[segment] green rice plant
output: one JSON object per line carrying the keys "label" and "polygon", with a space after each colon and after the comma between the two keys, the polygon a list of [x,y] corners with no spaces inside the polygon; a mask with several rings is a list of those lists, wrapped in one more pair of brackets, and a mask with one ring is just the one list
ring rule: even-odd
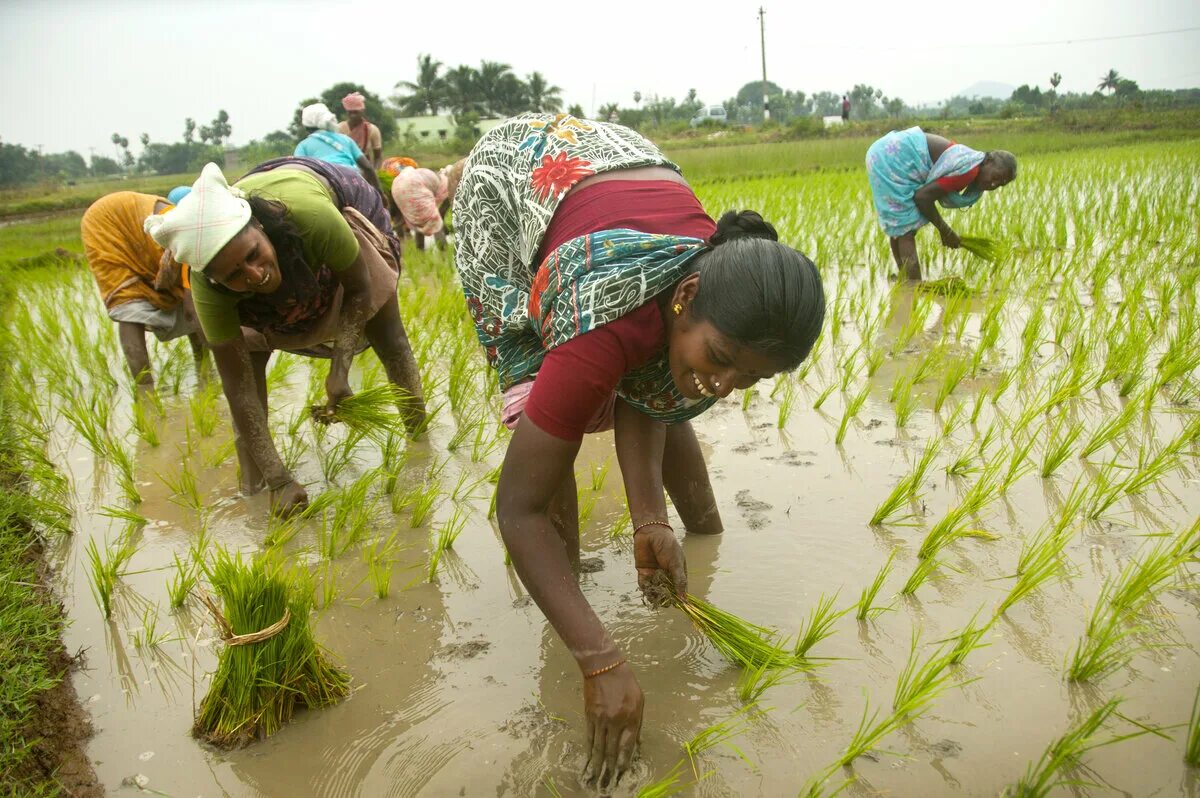
{"label": "green rice plant", "polygon": [[893,708],[896,718],[911,721],[923,714],[937,697],[952,686],[962,686],[965,682],[954,685],[953,660],[953,650],[948,650],[945,643],[938,645],[928,657],[921,661],[919,654],[920,646],[918,627],[913,627],[909,656],[904,667],[898,677],[893,697]]}
{"label": "green rice plant", "polygon": [[611,466],[611,459],[606,459],[604,463],[598,466],[593,466],[591,470],[591,491],[596,492],[602,490]]}
{"label": "green rice plant", "polygon": [[864,710],[859,723],[849,743],[836,764],[841,767],[850,767],[855,759],[869,752],[876,750],[879,743],[901,724],[893,713],[880,719],[878,710],[871,712],[869,700],[864,705]]}
{"label": "green rice plant", "polygon": [[1124,666],[1132,659],[1138,648],[1134,636],[1142,630],[1126,623],[1125,614],[1111,604],[1111,593],[1107,585],[1092,612],[1085,634],[1079,638],[1067,662],[1066,673],[1068,680],[1075,682],[1096,682]]}
{"label": "green rice plant", "polygon": [[934,305],[933,294],[915,291],[912,296],[908,318],[899,331],[895,340],[890,348],[890,353],[894,356],[903,350],[915,336],[923,331],[930,311]]}
{"label": "green rice plant", "polygon": [[130,509],[107,505],[99,510],[97,514],[119,520],[125,521],[128,528],[135,530],[144,527],[149,523],[149,519]]}
{"label": "green rice plant", "polygon": [[610,528],[609,533],[610,537],[615,539],[624,537],[630,534],[632,530],[632,521],[627,513],[620,513]]}
{"label": "green rice plant", "polygon": [[879,615],[890,610],[890,605],[878,606],[875,603],[879,593],[891,572],[897,549],[893,548],[884,564],[880,569],[871,583],[861,591],[859,600],[854,606],[856,619],[860,621],[872,620]]}
{"label": "green rice plant", "polygon": [[325,416],[325,405],[314,405],[312,409],[313,419],[323,423],[342,422],[361,437],[370,436],[381,438],[389,434],[405,434],[404,417],[401,409],[412,402],[402,389],[390,382],[365,388],[339,402],[331,416]]}
{"label": "green rice plant", "polygon": [[1040,475],[1043,479],[1051,477],[1063,463],[1070,459],[1074,445],[1083,433],[1084,426],[1082,420],[1068,426],[1064,413],[1060,413],[1055,421],[1051,422],[1048,440],[1044,449]]}
{"label": "green rice plant", "polygon": [[160,442],[157,421],[160,412],[153,400],[139,395],[132,404],[133,422],[134,428],[140,438],[152,447],[157,447]]}
{"label": "green rice plant", "polygon": [[141,618],[142,624],[141,628],[134,631],[132,638],[133,646],[138,649],[147,648],[155,648],[166,642],[170,642],[166,632],[158,629],[158,605],[145,607]]}
{"label": "green rice plant", "polygon": [[783,396],[778,405],[777,418],[777,428],[783,430],[791,414],[795,404],[796,392],[794,385],[791,380],[784,380]]}
{"label": "green rice plant", "polygon": [[753,769],[753,764],[739,748],[731,742],[731,739],[749,728],[749,713],[755,709],[757,705],[749,704],[733,714],[731,717],[713,724],[700,731],[683,745],[684,751],[692,767],[695,776],[698,780],[700,776],[697,766],[697,758],[704,753],[718,746],[725,746]]}
{"label": "green rice plant", "polygon": [[1085,460],[1104,447],[1112,444],[1128,429],[1137,413],[1140,403],[1136,401],[1128,401],[1117,414],[1111,416],[1094,431],[1084,444],[1080,451],[1079,458]]}
{"label": "green rice plant", "polygon": [[654,782],[641,787],[636,794],[636,798],[668,798],[682,793],[686,790],[696,785],[705,778],[711,775],[712,771],[707,772],[694,781],[685,783],[682,779],[682,774],[685,760],[680,760],[664,777]]}
{"label": "green rice plant", "polygon": [[481,414],[472,415],[465,412],[463,417],[458,423],[453,434],[447,444],[447,450],[453,452],[458,450],[469,440],[473,440],[477,435],[479,429],[484,425],[484,420]]}
{"label": "green rice plant", "polygon": [[842,444],[850,421],[858,414],[869,395],[870,389],[870,385],[868,382],[854,397],[849,400],[844,411],[835,439],[835,444],[839,446]]}
{"label": "green rice plant", "polygon": [[1185,749],[1184,759],[1187,764],[1194,768],[1200,768],[1200,687],[1198,687],[1196,696],[1194,700],[1188,725],[1188,732]]}
{"label": "green rice plant", "polygon": [[142,499],[135,480],[134,454],[122,444],[112,439],[108,439],[107,447],[108,457],[116,468],[118,486],[127,502],[131,504],[140,504]]}
{"label": "green rice plant", "polygon": [[103,555],[97,546],[94,538],[89,541],[85,551],[90,567],[90,587],[95,598],[106,619],[111,618],[112,604],[112,597],[117,581],[125,572],[126,565],[137,550],[137,539],[130,535],[124,535],[116,547],[110,548],[106,543]]}
{"label": "green rice plant", "polygon": [[1060,576],[1064,566],[1062,554],[1070,535],[1071,530],[1054,525],[1047,525],[1042,527],[1034,537],[1023,542],[1019,557],[1015,576],[1017,580],[996,610],[996,615],[1002,615],[1015,604],[1040,587]]}
{"label": "green rice plant", "polygon": [[1106,739],[1097,739],[1098,733],[1116,712],[1122,700],[1115,697],[1092,712],[1078,724],[1053,741],[1044,751],[1037,762],[1030,764],[1022,778],[1003,793],[1006,798],[1046,798],[1060,788],[1072,788],[1081,784],[1077,779],[1069,777],[1069,773],[1079,767],[1083,756],[1092,750],[1139,736],[1153,730],[1143,727],[1135,732]]}
{"label": "green rice plant", "polygon": [[1143,554],[1125,566],[1111,587],[1107,597],[1112,609],[1127,619],[1131,619],[1156,597],[1160,592],[1171,585],[1182,568],[1196,559],[1197,535],[1200,530],[1200,521],[1198,525],[1182,532],[1172,538],[1164,538],[1152,546]]}
{"label": "green rice plant", "polygon": [[931,557],[923,559],[919,559],[916,567],[900,590],[901,595],[911,596],[941,567],[942,563]]}
{"label": "green rice plant", "polygon": [[1037,440],[1036,434],[1029,434],[1023,443],[1015,445],[1007,462],[1007,466],[999,482],[999,489],[1001,494],[1006,494],[1011,486],[1026,474],[1033,470],[1034,466],[1030,463],[1029,454]]}
{"label": "green rice plant", "polygon": [[440,497],[440,482],[436,479],[430,479],[414,487],[411,504],[410,528],[418,528],[423,524],[436,507]]}
{"label": "green rice plant", "polygon": [[825,388],[816,398],[813,403],[813,410],[819,410],[824,403],[834,391],[837,387],[837,383],[835,381]]}
{"label": "green rice plant", "polygon": [[197,580],[197,568],[190,562],[181,561],[177,554],[174,556],[175,566],[175,573],[168,585],[169,607],[174,610],[182,607],[186,601]]}
{"label": "green rice plant", "polygon": [[741,391],[741,409],[744,413],[747,411],[751,402],[757,393],[756,388],[752,387]]}
{"label": "green rice plant", "polygon": [[910,378],[902,373],[893,387],[895,422],[898,429],[906,427],[913,414],[917,410],[919,403],[917,396],[913,393],[913,384]]}
{"label": "green rice plant", "polygon": [[940,412],[943,405],[946,400],[968,374],[970,369],[970,362],[960,359],[953,359],[945,363],[939,388],[935,396],[934,405],[935,412]]}
{"label": "green rice plant", "polygon": [[675,603],[703,635],[728,659],[744,668],[756,668],[765,664],[774,668],[797,668],[798,664],[794,654],[782,645],[776,631],[754,624],[722,610],[692,595],[687,595]]}
{"label": "green rice plant", "polygon": [[302,436],[297,434],[284,436],[283,444],[280,448],[280,455],[286,468],[293,472],[298,468],[304,455],[309,447],[308,441]]}
{"label": "green rice plant", "polygon": [[1004,259],[1008,252],[1007,247],[1001,243],[989,238],[973,236],[960,236],[960,242],[961,248],[984,261],[991,263],[995,263]]}
{"label": "green rice plant", "polygon": [[943,422],[940,433],[941,439],[946,439],[951,437],[957,429],[961,426],[963,417],[964,407],[962,403],[957,403],[954,408],[948,415]]}
{"label": "green rice plant", "polygon": [[923,357],[919,359],[910,373],[911,382],[915,385],[922,383],[938,372],[941,368],[946,356],[944,347],[939,344],[927,352]]}
{"label": "green rice plant", "polygon": [[950,297],[972,297],[977,295],[978,291],[966,283],[960,276],[949,276],[938,279],[920,282],[916,287],[916,291],[937,296]]}
{"label": "green rice plant", "polygon": [[109,440],[109,423],[110,407],[107,401],[95,397],[89,402],[78,396],[72,396],[70,402],[61,408],[61,412],[98,460],[103,460],[108,457],[112,447]]}
{"label": "green rice plant", "polygon": [[790,677],[794,675],[794,671],[771,667],[767,662],[756,667],[743,669],[739,677],[737,692],[739,699],[745,704],[755,704],[766,690],[777,684],[787,683]]}
{"label": "green rice plant", "polygon": [[317,457],[323,476],[327,483],[334,484],[343,471],[360,458],[356,447],[365,435],[353,427],[341,441],[328,448],[317,447]]}
{"label": "green rice plant", "polygon": [[315,709],[337,702],[348,693],[349,675],[329,662],[328,654],[316,643],[310,625],[312,590],[311,577],[300,568],[286,568],[266,556],[247,561],[220,549],[206,569],[206,575],[221,602],[221,608],[205,596],[225,642],[207,693],[201,702],[193,728],[194,735],[220,747],[236,747],[273,734],[289,721],[297,705]]}
{"label": "green rice plant", "polygon": [[840,611],[833,611],[833,605],[838,596],[837,592],[833,596],[827,597],[823,594],[819,597],[816,605],[811,609],[805,622],[801,624],[792,650],[797,660],[807,659],[809,651],[817,644],[831,636],[834,631],[834,624],[854,607],[848,607]]}
{"label": "green rice plant", "polygon": [[826,785],[834,773],[842,767],[839,761],[835,763],[809,779],[802,786],[798,794],[798,798],[834,798],[855,782],[856,777],[852,776],[843,780],[832,792],[826,792]]}
{"label": "green rice plant", "polygon": [[588,491],[581,494],[577,500],[578,516],[579,529],[584,529],[595,509],[598,499],[598,495],[592,492]]}
{"label": "green rice plant", "polygon": [[391,556],[392,546],[385,544],[378,546],[364,546],[363,551],[364,558],[372,588],[377,598],[381,600],[389,597],[393,562]]}
{"label": "green rice plant", "polygon": [[985,623],[978,623],[978,617],[982,611],[981,607],[963,629],[943,642],[953,643],[949,652],[949,662],[953,665],[960,665],[970,653],[989,644],[980,642],[985,634],[989,631],[994,624],[997,616],[993,614]]}
{"label": "green rice plant", "polygon": [[193,394],[189,402],[192,423],[202,438],[211,437],[215,432],[219,417],[216,405],[220,383],[212,380],[207,386]]}
{"label": "green rice plant", "polygon": [[173,477],[160,473],[159,478],[171,493],[171,502],[185,509],[190,510],[202,517],[206,507],[204,498],[198,486],[195,474],[189,458],[183,457],[181,461],[181,468],[177,477]]}
{"label": "green rice plant", "polygon": [[1125,480],[1116,478],[1117,472],[1123,468],[1113,460],[1104,464],[1096,473],[1091,483],[1091,490],[1084,513],[1087,518],[1093,520],[1098,520],[1115,504],[1123,497],[1124,493]]}
{"label": "green rice plant", "polygon": [[1180,466],[1179,451],[1183,442],[1177,439],[1163,446],[1152,455],[1147,456],[1145,448],[1139,451],[1138,463],[1120,487],[1125,493],[1131,495],[1141,493]]}

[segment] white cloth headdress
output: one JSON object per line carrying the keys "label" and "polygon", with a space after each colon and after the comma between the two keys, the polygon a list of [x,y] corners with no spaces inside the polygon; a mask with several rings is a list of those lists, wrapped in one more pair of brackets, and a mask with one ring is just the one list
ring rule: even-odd
{"label": "white cloth headdress", "polygon": [[250,220],[251,210],[243,192],[229,186],[220,168],[214,163],[207,163],[191,191],[176,207],[161,214],[147,217],[143,229],[161,246],[172,253],[176,261],[188,264],[191,268],[202,272],[226,244],[240,232]]}
{"label": "white cloth headdress", "polygon": [[336,126],[337,119],[324,103],[314,103],[303,108],[301,114],[301,122],[304,127],[332,131]]}

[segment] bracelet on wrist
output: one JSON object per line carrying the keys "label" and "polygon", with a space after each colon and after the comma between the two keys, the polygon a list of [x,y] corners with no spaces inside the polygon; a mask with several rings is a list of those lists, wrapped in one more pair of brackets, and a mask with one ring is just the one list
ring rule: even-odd
{"label": "bracelet on wrist", "polygon": [[652,526],[662,526],[673,531],[673,527],[665,520],[650,520],[634,526],[633,533],[635,535],[642,529]]}
{"label": "bracelet on wrist", "polygon": [[585,679],[590,679],[615,669],[627,661],[623,657],[607,666],[582,674]]}

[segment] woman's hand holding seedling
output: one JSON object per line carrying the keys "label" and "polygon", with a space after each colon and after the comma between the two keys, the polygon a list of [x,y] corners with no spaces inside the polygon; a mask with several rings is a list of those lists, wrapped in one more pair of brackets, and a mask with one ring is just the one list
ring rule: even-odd
{"label": "woman's hand holding seedling", "polygon": [[652,524],[639,528],[634,535],[634,554],[639,586],[647,600],[654,605],[672,604],[675,599],[662,583],[665,576],[678,597],[682,598],[687,593],[687,570],[683,551],[670,526],[663,524]]}

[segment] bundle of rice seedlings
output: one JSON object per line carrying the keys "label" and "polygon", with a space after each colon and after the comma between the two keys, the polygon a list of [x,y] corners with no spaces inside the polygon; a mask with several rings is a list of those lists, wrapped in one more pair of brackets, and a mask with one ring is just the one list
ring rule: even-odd
{"label": "bundle of rice seedlings", "polygon": [[940,279],[920,282],[917,286],[917,291],[931,295],[969,297],[976,296],[979,292],[958,276],[949,276]]}
{"label": "bundle of rice seedlings", "polygon": [[987,237],[960,236],[960,247],[986,262],[995,262],[1002,259],[1007,253],[1007,248],[1001,243]]}
{"label": "bundle of rice seedlings", "polygon": [[273,734],[290,719],[298,703],[313,709],[335,703],[348,693],[349,674],[329,662],[327,653],[315,642],[309,622],[313,591],[307,571],[285,568],[268,558],[257,558],[248,563],[222,549],[205,569],[209,581],[220,598],[223,610],[207,595],[201,596],[216,618],[225,642],[209,691],[201,703],[193,728],[193,735],[219,746],[233,748]]}
{"label": "bundle of rice seedlings", "polygon": [[676,601],[677,605],[720,652],[730,660],[748,669],[756,669],[763,666],[775,668],[796,668],[799,664],[794,653],[785,646],[781,645],[776,631],[752,623],[720,609],[692,595],[686,595],[683,599]]}
{"label": "bundle of rice seedlings", "polygon": [[402,410],[407,400],[402,389],[390,382],[365,388],[339,402],[331,415],[324,405],[313,405],[310,409],[313,419],[320,423],[342,422],[351,429],[364,435],[385,436],[392,434],[405,435]]}

